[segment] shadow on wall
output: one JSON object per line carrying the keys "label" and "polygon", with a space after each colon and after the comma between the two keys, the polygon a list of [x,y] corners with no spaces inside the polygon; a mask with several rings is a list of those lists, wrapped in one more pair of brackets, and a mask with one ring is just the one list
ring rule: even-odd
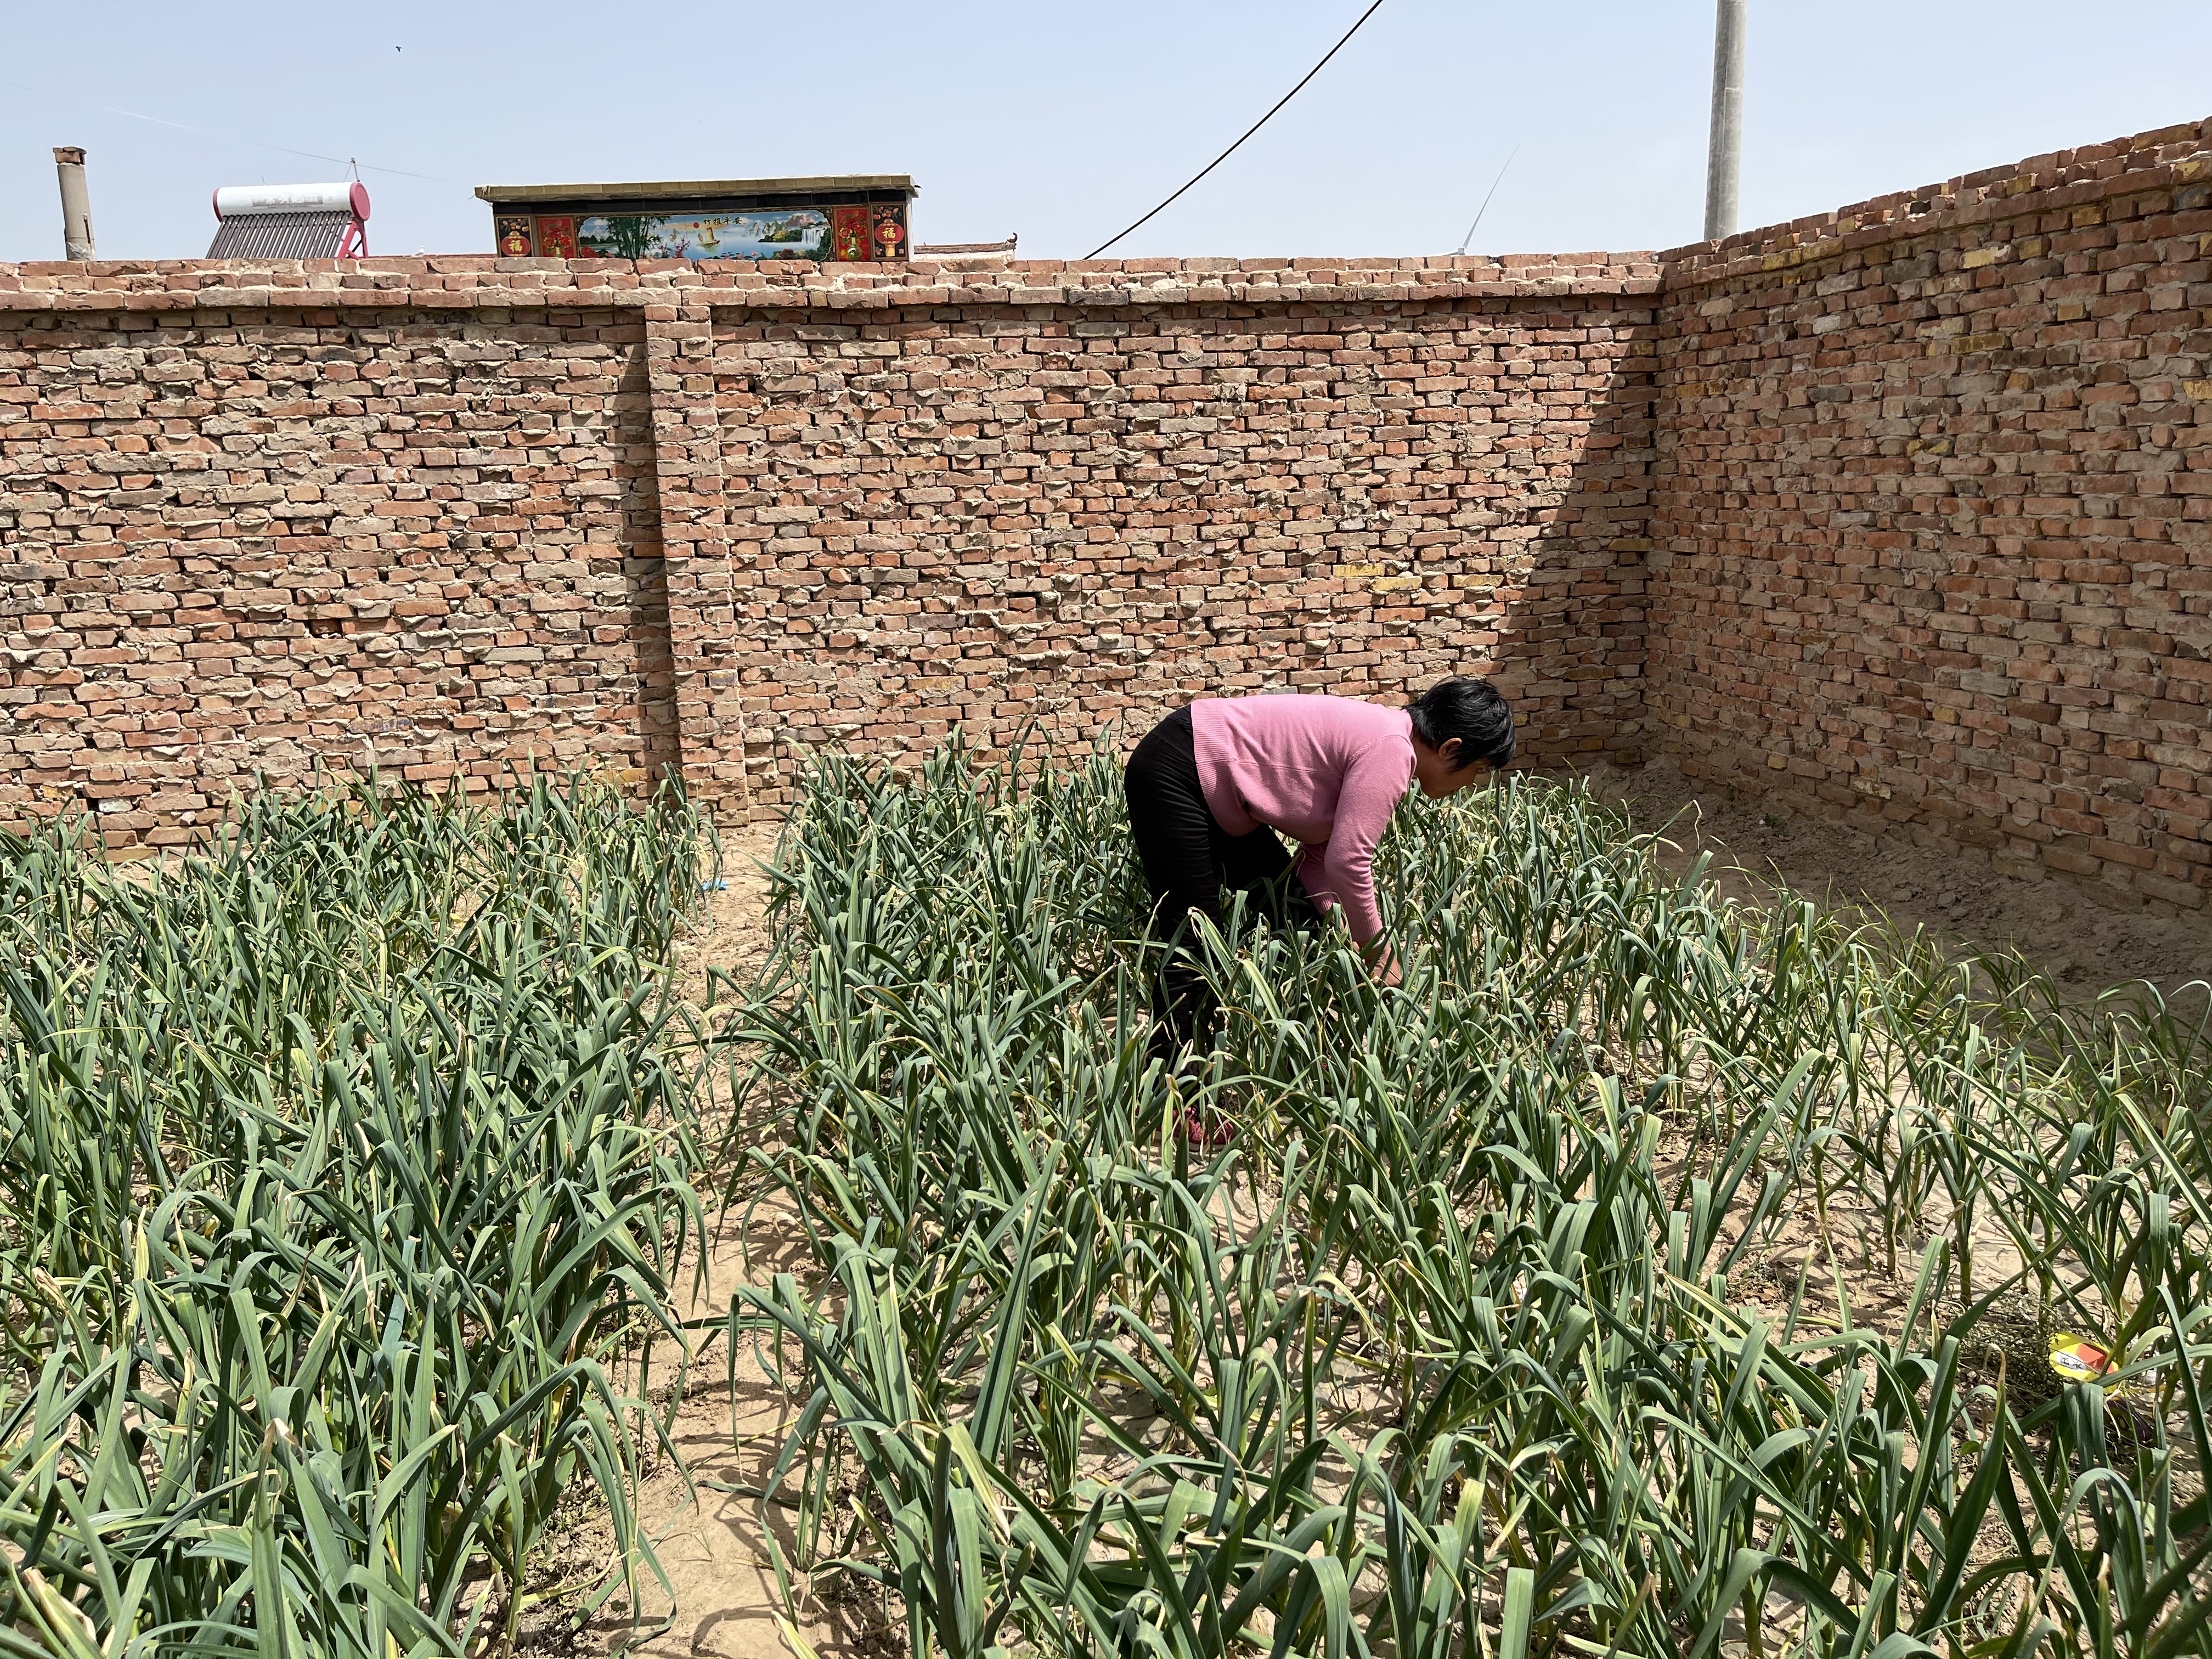
{"label": "shadow on wall", "polygon": [[1396,700],[1450,672],[1495,673],[1516,706],[1532,762],[1631,761],[1640,751],[1655,283],[1617,274],[1559,296],[1316,302],[1270,313],[1159,303],[968,308],[839,325],[730,311],[719,319],[716,388],[726,451],[723,495],[740,603],[736,641],[755,811],[773,812],[789,797],[792,757],[818,743],[913,754],[957,726],[994,749],[1030,726],[1066,747],[1113,732],[1124,749],[1168,710],[1195,696],[1287,689]]}
{"label": "shadow on wall", "polygon": [[1665,415],[1654,472],[1660,608],[1652,641],[1650,710],[1660,743],[1695,778],[1783,797],[1867,830],[1985,854],[2005,874],[2079,878],[2110,900],[2200,914],[2212,894],[2212,388],[2205,252],[2212,222],[2212,122],[2039,158],[1670,256],[1660,386]]}
{"label": "shadow on wall", "polygon": [[960,726],[988,747],[1029,726],[1062,746],[1136,734],[1192,696],[1293,689],[1396,699],[1449,672],[1493,672],[1517,705],[1536,765],[1674,754],[1696,775],[1791,794],[1839,817],[2153,906],[2201,912],[2212,893],[2212,123],[2061,153],[1673,254],[1352,261],[966,261],[851,270],[593,261],[0,266],[0,406],[30,411],[9,427],[0,819],[94,807],[115,845],[186,840],[250,778],[368,754],[411,777],[489,779],[522,755],[640,778],[673,760],[726,811],[773,813],[790,795],[789,756],[824,742],[912,755]]}

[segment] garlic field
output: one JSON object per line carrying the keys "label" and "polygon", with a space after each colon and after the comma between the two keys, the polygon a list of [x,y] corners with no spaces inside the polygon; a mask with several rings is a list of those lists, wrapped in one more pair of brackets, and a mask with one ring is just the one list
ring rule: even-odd
{"label": "garlic field", "polygon": [[635,811],[603,787],[539,783],[501,802],[336,793],[248,805],[207,854],[157,872],[113,869],[71,830],[5,842],[0,1120],[0,1654],[63,1659],[228,1652],[374,1658],[501,1650],[514,1635],[529,1553],[570,1485],[591,1486],[614,1518],[619,1557],[593,1595],[619,1593],[653,1570],[649,1541],[629,1524],[640,1460],[658,1432],[635,1358],[642,1335],[667,1324],[680,1250],[697,1229],[691,1059],[653,969],[699,892],[700,823],[679,800]]}
{"label": "garlic field", "polygon": [[[1402,808],[1377,874],[1410,963],[1402,989],[1377,990],[1340,934],[1270,936],[1235,915],[1206,945],[1224,1015],[1200,1073],[1171,1080],[1146,1058],[1144,901],[1109,757],[1069,772],[985,766],[952,748],[911,779],[842,760],[819,766],[779,856],[776,957],[722,1036],[743,1104],[733,1197],[756,1230],[801,1231],[815,1271],[776,1277],[732,1305],[729,1340],[783,1377],[793,1419],[762,1503],[793,1589],[856,1583],[916,1655],[1707,1655],[2212,1654],[2206,1610],[2212,1217],[2204,1004],[2122,999],[2074,1011],[2001,963],[1974,978],[1910,941],[1847,933],[1807,905],[1750,913],[1659,868],[1588,795],[1534,781]],[[2048,1361],[2058,1333],[2088,1339],[2118,1362],[2106,1375],[2069,1383]],[[1194,1147],[1176,1133],[1187,1112],[1236,1127],[1226,1146]]]}
{"label": "garlic field", "polygon": [[[670,1431],[687,1388],[755,1367],[783,1390],[781,1443],[749,1492],[803,1658],[811,1609],[860,1609],[869,1654],[1056,1656],[2094,1656],[2209,1655],[2212,1040],[2199,993],[2067,1005],[2018,963],[1972,966],[1791,904],[1750,909],[1663,872],[1624,823],[1576,789],[1527,778],[1401,810],[1378,872],[1407,980],[1378,990],[1338,931],[1274,935],[1234,912],[1202,947],[1223,1010],[1213,1048],[1177,1078],[1147,1060],[1146,904],[1111,757],[978,758],[953,744],[910,775],[835,757],[815,763],[776,857],[767,967],[685,1002],[677,962],[717,856],[708,825],[676,794],[642,805],[581,779],[476,801],[365,787],[248,804],[199,856],[121,870],[70,827],[0,841],[0,1659],[504,1655],[552,1607],[590,1644],[649,1638],[662,1565],[640,1509],[646,1482],[683,1482]],[[760,1265],[726,1307],[694,1304],[717,1224]],[[548,1540],[605,1540],[582,1577]]]}

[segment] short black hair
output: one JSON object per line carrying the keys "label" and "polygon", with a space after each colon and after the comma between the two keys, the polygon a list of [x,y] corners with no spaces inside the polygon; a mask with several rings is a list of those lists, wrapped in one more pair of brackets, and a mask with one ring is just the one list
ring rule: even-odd
{"label": "short black hair", "polygon": [[1453,757],[1452,771],[1462,771],[1480,761],[1502,769],[1514,756],[1516,741],[1512,713],[1504,698],[1484,679],[1455,677],[1438,682],[1409,705],[1413,734],[1429,747],[1441,750],[1444,743],[1456,738],[1460,744]]}

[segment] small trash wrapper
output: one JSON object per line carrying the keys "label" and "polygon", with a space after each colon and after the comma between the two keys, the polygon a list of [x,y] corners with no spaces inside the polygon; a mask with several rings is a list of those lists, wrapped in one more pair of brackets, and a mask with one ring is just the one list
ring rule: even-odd
{"label": "small trash wrapper", "polygon": [[2094,1343],[2069,1333],[2057,1333],[2051,1340],[2049,1363],[2056,1374],[2071,1382],[2097,1382],[2116,1368],[2111,1355]]}

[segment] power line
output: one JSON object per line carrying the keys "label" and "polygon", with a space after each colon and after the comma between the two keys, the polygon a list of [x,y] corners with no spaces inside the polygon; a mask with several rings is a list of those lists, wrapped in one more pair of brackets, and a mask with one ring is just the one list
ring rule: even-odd
{"label": "power line", "polygon": [[1200,172],[1147,213],[1085,256],[1092,259],[1148,222],[1210,173],[1262,127],[1322,69],[1379,9],[1383,0],[1376,0],[1328,53],[1264,115]]}
{"label": "power line", "polygon": [[[354,158],[335,156],[258,141],[115,106],[95,104],[76,106],[88,107],[153,124],[213,137],[225,142],[344,165],[356,166],[359,169],[432,182],[453,184],[461,182],[438,175],[428,175],[354,161]],[[37,96],[39,89],[10,81],[0,81],[0,84]]]}

